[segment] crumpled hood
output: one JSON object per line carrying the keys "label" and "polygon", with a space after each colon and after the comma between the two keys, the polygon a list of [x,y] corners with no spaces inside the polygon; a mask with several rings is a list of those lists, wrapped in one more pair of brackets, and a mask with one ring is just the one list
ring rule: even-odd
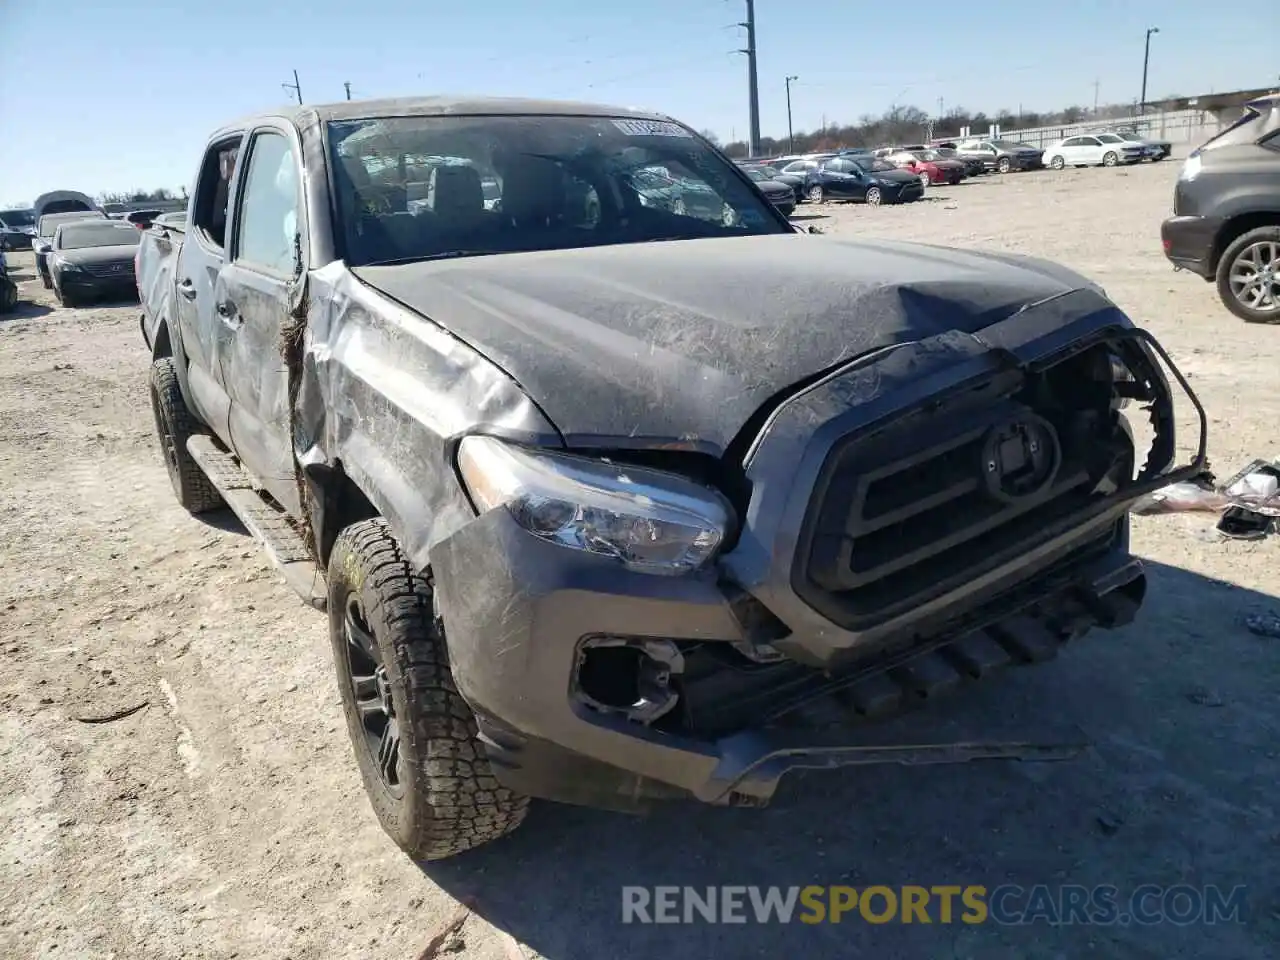
{"label": "crumpled hood", "polygon": [[1022,306],[1092,284],[1072,271],[1042,261],[914,244],[815,237],[798,234],[676,241],[475,257],[352,269],[357,278],[443,326],[506,370],[557,426],[570,446],[679,446],[719,454],[765,402],[805,378],[877,348],[926,338],[952,329],[973,332],[1009,316]]}
{"label": "crumpled hood", "polygon": [[758,181],[756,185],[766,197],[778,196],[794,196],[794,190],[791,185],[781,181],[776,180]]}

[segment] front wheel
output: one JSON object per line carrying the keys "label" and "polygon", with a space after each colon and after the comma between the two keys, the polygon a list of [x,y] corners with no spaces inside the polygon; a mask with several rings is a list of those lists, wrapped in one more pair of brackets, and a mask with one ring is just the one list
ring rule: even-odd
{"label": "front wheel", "polygon": [[822,203],[825,199],[825,191],[821,185],[816,184],[808,188],[807,192],[807,196],[810,201],[816,203]]}
{"label": "front wheel", "polygon": [[1223,303],[1232,313],[1248,322],[1259,323],[1280,323],[1280,227],[1259,227],[1240,236],[1224,251],[1217,268],[1217,287]]}
{"label": "front wheel", "polygon": [[1062,171],[1065,167],[1065,159],[1061,156],[1055,156],[1051,162],[1051,167],[1055,170]]}
{"label": "front wheel", "polygon": [[1116,153],[1112,152],[1107,152],[1103,158],[1103,165],[1107,167],[1115,167],[1118,162],[1118,157]]}
{"label": "front wheel", "polygon": [[1006,157],[999,160],[997,166],[998,171],[1002,174],[1006,174],[1009,173],[1012,167],[1010,159]]}
{"label": "front wheel", "polygon": [[435,608],[433,588],[427,577],[413,570],[384,519],[371,519],[351,525],[338,536],[328,561],[328,604],[330,635],[348,728],[367,793],[383,829],[406,854],[418,861],[440,860],[459,854],[512,832],[525,818],[529,800],[499,785],[484,754],[475,719],[453,682],[443,627]]}
{"label": "front wheel", "polygon": [[192,514],[200,514],[223,506],[224,502],[220,494],[187,450],[187,440],[199,431],[199,423],[190,412],[181,393],[174,358],[159,358],[151,365],[150,392],[156,431],[166,468],[179,503]]}

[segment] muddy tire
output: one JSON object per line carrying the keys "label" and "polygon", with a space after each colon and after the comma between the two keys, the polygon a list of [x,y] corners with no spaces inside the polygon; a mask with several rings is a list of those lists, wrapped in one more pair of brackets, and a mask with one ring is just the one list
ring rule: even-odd
{"label": "muddy tire", "polygon": [[433,589],[427,578],[413,570],[383,519],[357,522],[338,535],[328,562],[328,606],[331,640],[348,728],[369,799],[385,832],[409,857],[422,862],[448,858],[502,837],[519,826],[527,813],[528,799],[498,785],[479,740],[475,718],[453,682],[442,623],[435,608]]}
{"label": "muddy tire", "polygon": [[180,390],[174,358],[168,357],[155,360],[151,367],[150,390],[156,432],[163,459],[179,503],[193,515],[224,507],[223,497],[187,451],[187,441],[192,435],[203,432],[200,424],[188,409]]}

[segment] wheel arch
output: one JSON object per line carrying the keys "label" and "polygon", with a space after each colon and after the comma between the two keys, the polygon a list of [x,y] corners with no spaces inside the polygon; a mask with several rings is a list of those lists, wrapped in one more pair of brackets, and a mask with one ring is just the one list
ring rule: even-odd
{"label": "wheel arch", "polygon": [[1210,258],[1210,267],[1215,275],[1220,264],[1221,258],[1229,246],[1241,236],[1257,228],[1271,226],[1280,227],[1280,209],[1253,211],[1240,214],[1228,219],[1219,230],[1212,248]]}

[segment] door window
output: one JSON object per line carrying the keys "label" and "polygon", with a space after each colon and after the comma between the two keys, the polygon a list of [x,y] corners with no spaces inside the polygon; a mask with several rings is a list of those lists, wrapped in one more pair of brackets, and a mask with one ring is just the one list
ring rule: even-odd
{"label": "door window", "polygon": [[300,267],[300,233],[298,167],[288,139],[277,132],[263,132],[255,136],[250,147],[247,172],[239,211],[236,259],[273,273],[293,277]]}
{"label": "door window", "polygon": [[199,232],[206,242],[220,254],[224,246],[231,183],[241,143],[240,137],[236,137],[211,146],[204,159],[196,188],[192,226]]}

